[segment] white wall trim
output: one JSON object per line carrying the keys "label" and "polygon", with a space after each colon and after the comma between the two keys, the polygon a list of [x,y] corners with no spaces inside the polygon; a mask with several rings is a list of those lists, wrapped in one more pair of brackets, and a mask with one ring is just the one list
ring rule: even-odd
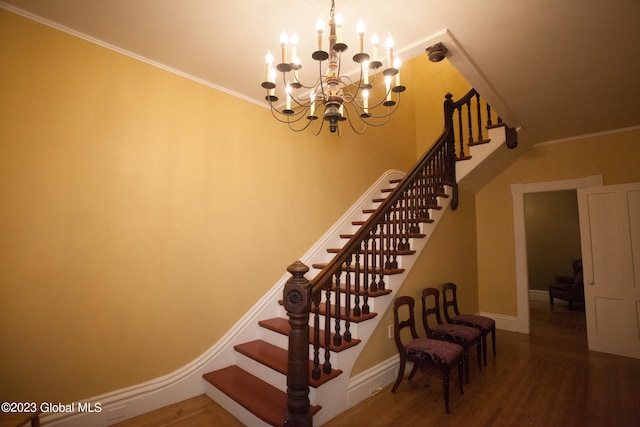
{"label": "white wall trim", "polygon": [[544,290],[530,289],[529,290],[529,300],[532,301],[549,301],[549,292]]}
{"label": "white wall trim", "polygon": [[396,355],[376,365],[365,371],[350,378],[347,394],[347,407],[351,408],[367,398],[374,395],[382,390],[382,389],[396,380],[399,366],[399,356]]}
{"label": "white wall trim", "polygon": [[603,177],[599,175],[573,179],[525,184],[512,184],[511,188],[512,194],[514,221],[514,242],[515,252],[516,274],[517,306],[517,331],[523,333],[529,334],[530,327],[529,310],[529,295],[528,266],[526,244],[524,193],[530,193],[556,191],[567,190],[603,185]]}
{"label": "white wall trim", "polygon": [[600,132],[570,137],[561,139],[548,141],[534,144],[533,148],[541,146],[550,145],[560,143],[567,142],[589,138],[604,136],[620,133],[630,132],[632,131],[639,130],[640,126],[634,126],[630,127],[617,129]]}

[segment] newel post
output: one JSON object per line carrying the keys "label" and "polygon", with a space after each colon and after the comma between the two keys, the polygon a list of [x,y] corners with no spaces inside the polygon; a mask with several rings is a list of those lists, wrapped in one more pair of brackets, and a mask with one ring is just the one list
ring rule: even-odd
{"label": "newel post", "polygon": [[453,95],[450,92],[445,95],[444,109],[445,121],[445,130],[447,134],[446,150],[447,180],[452,184],[452,198],[450,206],[452,210],[456,210],[458,206],[458,189],[456,173],[456,162],[455,135],[453,125],[454,102],[452,100]]}
{"label": "newel post", "polygon": [[303,275],[310,269],[300,261],[296,261],[286,269],[291,275],[284,288],[284,307],[288,313],[290,327],[288,355],[287,392],[287,410],[284,425],[295,427],[312,426],[312,415],[310,410],[309,389],[309,315],[311,303],[311,284]]}

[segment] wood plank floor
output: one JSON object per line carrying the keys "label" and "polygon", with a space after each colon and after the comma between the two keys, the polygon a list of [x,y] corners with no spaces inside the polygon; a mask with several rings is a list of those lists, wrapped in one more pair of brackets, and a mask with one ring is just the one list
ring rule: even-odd
{"label": "wood plank floor", "polygon": [[[450,426],[524,426],[564,427],[640,426],[640,360],[587,351],[585,319],[583,311],[570,311],[559,301],[552,310],[547,302],[531,301],[531,335],[497,331],[497,356],[488,355],[488,365],[478,372],[478,366],[471,362],[471,383],[465,385],[465,395],[460,395],[456,387],[451,387],[451,415],[444,414],[441,377],[438,371],[420,370],[411,381],[404,380],[395,394],[390,391],[391,385],[328,423],[326,427],[349,426],[416,426],[427,425]],[[242,424],[205,396],[200,396],[127,421],[117,426],[123,427],[197,425],[237,426]],[[450,383],[457,384],[455,374]]]}

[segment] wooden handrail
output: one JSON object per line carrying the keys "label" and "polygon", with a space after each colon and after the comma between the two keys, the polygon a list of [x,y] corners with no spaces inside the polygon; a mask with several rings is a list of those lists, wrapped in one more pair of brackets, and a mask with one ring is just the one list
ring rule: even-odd
{"label": "wooden handrail", "polygon": [[[370,233],[374,226],[380,224],[384,219],[385,215],[397,201],[401,198],[403,194],[415,180],[422,169],[423,165],[448,141],[452,130],[448,123],[445,123],[445,128],[436,142],[423,156],[412,169],[396,187],[393,191],[334,257],[311,281],[312,289],[313,294],[317,293],[330,281],[337,270],[340,269],[349,256],[354,253],[365,239]],[[445,113],[445,117],[451,117],[447,113],[454,104],[451,100],[451,95],[447,93],[447,98],[444,105]],[[455,177],[455,167],[451,167],[451,182],[456,188]],[[452,209],[456,209],[458,204],[452,205]]]}
{"label": "wooden handrail", "polygon": [[[289,339],[289,370],[287,376],[288,409],[284,423],[288,426],[312,426],[309,404],[309,321],[312,315],[314,328],[312,378],[319,379],[322,374],[331,374],[330,351],[352,341],[350,326],[352,318],[369,314],[368,293],[384,291],[386,275],[399,271],[396,258],[398,251],[409,249],[409,239],[419,234],[419,223],[429,221],[429,209],[434,208],[436,196],[445,196],[444,186],[450,186],[452,191],[450,205],[453,211],[458,207],[458,188],[456,179],[455,164],[458,158],[464,157],[462,111],[466,106],[469,144],[473,144],[473,118],[471,112],[471,101],[475,96],[476,102],[478,136],[482,139],[482,119],[479,94],[473,89],[455,103],[449,93],[444,98],[444,129],[436,141],[332,259],[310,282],[303,276],[309,268],[298,260],[287,269],[292,276],[285,286],[283,299],[291,328]],[[456,134],[454,115],[458,111],[458,135],[461,142],[460,150],[456,150]],[[325,318],[324,335],[320,336],[320,315],[322,309]],[[487,104],[487,128],[492,126],[490,108]],[[320,362],[320,342],[324,350],[324,363]],[[343,299],[347,307],[341,309],[340,304]],[[354,307],[351,307],[351,296],[354,296]],[[335,330],[330,332],[332,318]]]}

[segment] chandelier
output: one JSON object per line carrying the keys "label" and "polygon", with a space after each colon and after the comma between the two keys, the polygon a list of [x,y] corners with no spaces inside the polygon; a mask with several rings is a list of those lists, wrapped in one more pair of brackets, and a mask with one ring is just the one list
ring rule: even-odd
{"label": "chandelier", "polygon": [[[281,62],[273,68],[273,56],[269,50],[266,57],[266,79],[261,86],[267,90],[266,98],[274,118],[298,132],[304,130],[319,119],[319,124],[312,126],[315,135],[319,134],[326,121],[332,134],[341,129],[341,122],[347,122],[355,133],[362,134],[368,126],[379,126],[385,124],[399,105],[400,95],[406,88],[400,84],[400,61],[393,51],[393,40],[390,35],[386,40],[386,58],[378,58],[378,36],[374,33],[371,39],[372,47],[372,56],[364,52],[364,23],[360,20],[357,26],[358,42],[358,51],[352,58],[355,63],[359,65],[359,77],[353,77],[342,74],[343,56],[349,47],[342,40],[342,15],[335,15],[335,1],[331,0],[328,51],[323,50],[323,34],[325,25],[321,18],[317,20],[317,50],[310,56],[318,63],[318,76],[315,82],[310,85],[304,84],[298,79],[302,66],[297,55],[298,36],[294,32],[289,38],[284,30],[280,37],[281,55]],[[276,89],[285,96],[284,109],[276,93]],[[276,82],[277,71],[281,73],[282,87],[278,88]],[[386,67],[382,69],[384,60]]]}

